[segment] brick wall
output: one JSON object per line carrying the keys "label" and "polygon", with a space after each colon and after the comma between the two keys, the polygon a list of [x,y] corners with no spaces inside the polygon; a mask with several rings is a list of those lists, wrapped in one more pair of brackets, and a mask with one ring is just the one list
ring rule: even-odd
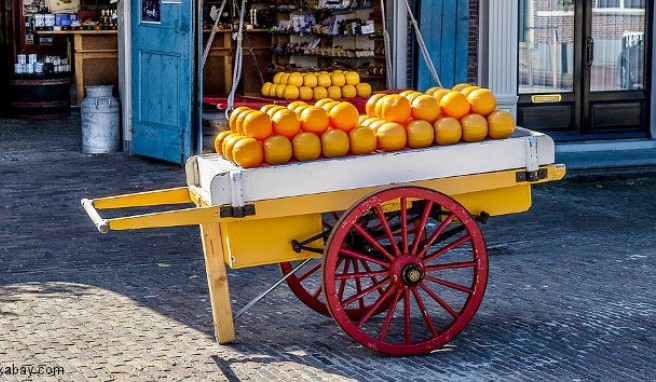
{"label": "brick wall", "polygon": [[479,0],[470,0],[469,5],[469,27],[468,50],[468,59],[467,82],[475,84],[478,83],[478,61],[479,57],[478,52],[479,28]]}

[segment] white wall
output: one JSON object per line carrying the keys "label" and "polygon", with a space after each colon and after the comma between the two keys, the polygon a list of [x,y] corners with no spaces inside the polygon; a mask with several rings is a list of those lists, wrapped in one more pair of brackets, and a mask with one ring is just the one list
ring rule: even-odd
{"label": "white wall", "polygon": [[408,81],[407,74],[407,69],[410,64],[408,54],[408,48],[407,44],[408,36],[408,17],[407,6],[404,0],[387,1],[386,13],[386,26],[390,39],[390,51],[385,53],[390,57],[392,67],[386,70],[392,74],[391,83],[386,84],[388,88],[405,89]]}
{"label": "white wall", "polygon": [[131,60],[130,27],[130,0],[120,0],[117,7],[118,13],[118,37],[119,87],[119,95],[121,102],[121,115],[123,143],[123,150],[129,153],[131,138],[131,107],[131,69],[130,64]]}
{"label": "white wall", "polygon": [[490,0],[480,2],[479,51],[479,73],[480,85],[491,89],[496,95],[498,108],[507,110],[516,115],[518,98],[517,89],[518,32],[519,0]]}

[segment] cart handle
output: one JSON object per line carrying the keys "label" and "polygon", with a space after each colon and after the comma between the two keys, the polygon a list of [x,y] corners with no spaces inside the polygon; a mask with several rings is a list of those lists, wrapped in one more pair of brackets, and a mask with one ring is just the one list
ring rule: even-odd
{"label": "cart handle", "polygon": [[85,211],[92,221],[100,233],[108,233],[110,229],[108,220],[101,217],[97,211],[93,203],[93,200],[84,198],[86,199],[81,199],[81,203]]}
{"label": "cart handle", "polygon": [[[221,222],[225,220],[239,218],[233,215],[222,215],[221,206],[207,205],[196,187],[189,186],[170,189],[159,190],[90,199],[82,199],[81,203],[84,209],[100,233],[106,233],[110,231],[115,231],[148,228],[158,228],[182,226]],[[96,210],[111,209],[119,209],[135,207],[152,207],[169,205],[191,204],[196,203],[196,207],[159,211],[143,214],[103,219]]]}
{"label": "cart handle", "polygon": [[[107,233],[115,227],[112,227],[117,220],[127,220],[134,219],[138,220],[145,215],[140,215],[126,218],[112,219],[103,219],[99,214],[97,210],[108,209],[138,207],[148,207],[166,205],[183,204],[196,202],[198,205],[200,197],[189,187],[180,187],[176,188],[150,191],[90,199],[85,198],[81,200],[82,206],[100,233]],[[169,210],[168,214],[173,213]],[[148,226],[157,226],[156,224]],[[116,228],[120,227],[119,223]]]}

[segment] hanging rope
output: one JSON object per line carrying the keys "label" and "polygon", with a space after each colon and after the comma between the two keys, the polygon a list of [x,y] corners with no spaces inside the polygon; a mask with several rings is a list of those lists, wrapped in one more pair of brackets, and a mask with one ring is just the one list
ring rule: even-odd
{"label": "hanging rope", "polygon": [[216,33],[218,24],[220,19],[220,17],[226,4],[227,0],[223,0],[221,4],[215,19],[207,42],[205,47],[203,56],[202,67],[204,67],[206,61]]}
{"label": "hanging rope", "polygon": [[254,62],[255,68],[257,68],[257,72],[261,82],[261,85],[265,83],[264,77],[259,69],[259,64],[256,56],[254,52],[253,45],[250,40],[249,33],[246,31],[244,34],[248,47],[248,51],[252,58]]}
{"label": "hanging rope", "polygon": [[411,20],[411,22],[414,28],[418,44],[423,57],[428,67],[430,73],[434,81],[437,86],[442,87],[439,77],[431,59],[428,53],[427,49],[417,22],[414,16],[408,0],[404,0]]}
{"label": "hanging rope", "polygon": [[242,0],[239,15],[238,29],[236,35],[236,47],[234,67],[233,71],[232,88],[227,100],[226,117],[234,108],[234,100],[237,87],[241,78],[243,59],[242,44],[243,46],[243,29],[246,0]]}
{"label": "hanging rope", "polygon": [[396,80],[395,76],[393,77],[395,70],[393,70],[390,47],[389,38],[389,34],[387,30],[386,21],[385,0],[380,0],[380,4],[382,21],[382,28],[386,65],[386,89],[392,89],[396,88],[395,80]]}

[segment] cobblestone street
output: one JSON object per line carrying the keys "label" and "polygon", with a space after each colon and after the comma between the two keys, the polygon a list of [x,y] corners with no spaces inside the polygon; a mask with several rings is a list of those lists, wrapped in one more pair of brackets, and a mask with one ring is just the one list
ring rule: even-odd
{"label": "cobblestone street", "polygon": [[[80,199],[185,185],[184,168],[123,153],[82,155],[79,113],[63,121],[28,122],[0,118],[0,381],[327,381],[427,381],[656,381],[656,219],[656,177],[633,175],[617,177],[567,177],[563,181],[535,186],[531,211],[492,219],[482,227],[490,253],[490,278],[482,305],[470,325],[446,347],[430,355],[415,357],[386,357],[362,347],[341,331],[335,322],[308,309],[283,285],[235,321],[238,341],[227,346],[215,343],[199,229],[191,227],[98,233],[80,205]],[[279,279],[277,265],[228,272],[233,308],[237,310]]]}

